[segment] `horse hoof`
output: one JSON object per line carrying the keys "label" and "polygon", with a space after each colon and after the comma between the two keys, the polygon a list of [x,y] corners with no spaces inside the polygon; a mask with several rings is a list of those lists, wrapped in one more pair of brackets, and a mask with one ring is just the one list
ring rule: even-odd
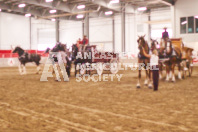
{"label": "horse hoof", "polygon": [[147,87],[150,89],[152,89],[152,85],[151,84]]}
{"label": "horse hoof", "polygon": [[138,89],[142,87],[139,86],[136,86]]}
{"label": "horse hoof", "polygon": [[137,88],[141,88],[140,84],[137,84],[136,88],[137,86]]}

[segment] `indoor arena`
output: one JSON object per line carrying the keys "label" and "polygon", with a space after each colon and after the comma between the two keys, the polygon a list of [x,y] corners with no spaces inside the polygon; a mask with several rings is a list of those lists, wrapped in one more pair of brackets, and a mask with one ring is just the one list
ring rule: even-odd
{"label": "indoor arena", "polygon": [[197,0],[82,0],[0,0],[0,132],[198,132],[198,65],[198,21]]}

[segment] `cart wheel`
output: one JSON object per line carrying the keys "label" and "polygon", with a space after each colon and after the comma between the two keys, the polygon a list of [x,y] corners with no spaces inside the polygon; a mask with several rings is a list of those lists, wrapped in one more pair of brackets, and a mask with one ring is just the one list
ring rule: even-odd
{"label": "cart wheel", "polygon": [[81,71],[79,71],[81,75],[84,75],[86,70],[86,66],[87,65],[83,64],[79,67],[81,68],[79,70]]}
{"label": "cart wheel", "polygon": [[193,76],[192,75],[193,69],[193,63],[191,63],[189,67],[189,77]]}
{"label": "cart wheel", "polygon": [[96,66],[97,73],[98,75],[102,75],[103,71],[103,63],[99,62],[98,62]]}
{"label": "cart wheel", "polygon": [[118,67],[118,60],[116,58],[112,58],[114,59],[111,59],[110,64],[110,70],[112,74],[116,74],[119,70]]}

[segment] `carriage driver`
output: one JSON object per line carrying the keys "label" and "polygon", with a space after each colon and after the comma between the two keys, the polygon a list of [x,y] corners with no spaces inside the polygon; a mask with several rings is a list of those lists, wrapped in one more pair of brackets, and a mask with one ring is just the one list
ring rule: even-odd
{"label": "carriage driver", "polygon": [[84,35],[81,46],[81,51],[85,51],[86,48],[89,42],[89,40],[88,40],[86,35]]}
{"label": "carriage driver", "polygon": [[164,27],[164,32],[162,34],[161,45],[163,49],[165,46],[165,40],[168,40],[169,38],[169,33],[167,31],[167,27]]}

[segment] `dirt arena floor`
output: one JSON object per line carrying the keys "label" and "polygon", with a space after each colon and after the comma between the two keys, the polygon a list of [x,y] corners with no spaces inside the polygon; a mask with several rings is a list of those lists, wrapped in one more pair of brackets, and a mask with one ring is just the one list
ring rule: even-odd
{"label": "dirt arena floor", "polygon": [[35,70],[35,67],[27,67],[27,75],[20,76],[17,68],[0,68],[0,132],[184,132],[198,132],[198,68],[194,70],[193,76],[184,80],[179,80],[175,83],[160,81],[159,91],[155,92],[145,86],[140,89],[136,89],[137,75],[137,71],[124,71],[120,72],[123,76],[120,82],[115,78],[114,81],[103,82],[77,82],[74,77],[70,78],[70,82],[58,82],[54,81],[54,78],[49,78],[49,82],[40,82],[41,73],[40,75],[34,74]]}

